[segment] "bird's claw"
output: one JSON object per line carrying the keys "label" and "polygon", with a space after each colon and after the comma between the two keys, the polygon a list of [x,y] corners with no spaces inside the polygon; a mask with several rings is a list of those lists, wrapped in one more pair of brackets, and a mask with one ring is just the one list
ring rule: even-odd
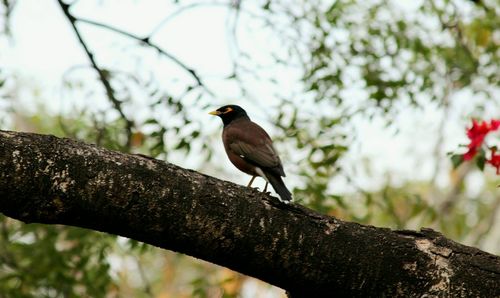
{"label": "bird's claw", "polygon": [[260,191],[263,193],[267,195],[271,195],[271,192],[266,190],[261,191],[260,189],[259,187],[249,187],[252,189],[258,191]]}

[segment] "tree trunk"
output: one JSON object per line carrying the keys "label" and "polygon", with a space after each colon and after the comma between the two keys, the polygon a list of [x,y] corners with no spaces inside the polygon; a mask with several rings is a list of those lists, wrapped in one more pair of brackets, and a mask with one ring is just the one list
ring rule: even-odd
{"label": "tree trunk", "polygon": [[37,134],[0,131],[0,213],[27,222],[72,225],[123,236],[209,261],[262,280],[287,290],[293,297],[347,296],[354,297],[424,297],[500,297],[500,257],[456,243],[429,229],[418,231],[398,231],[346,222],[321,214],[299,205],[283,205],[276,199],[258,191],[214,178],[161,161],[138,155],[123,154],[72,140]]}

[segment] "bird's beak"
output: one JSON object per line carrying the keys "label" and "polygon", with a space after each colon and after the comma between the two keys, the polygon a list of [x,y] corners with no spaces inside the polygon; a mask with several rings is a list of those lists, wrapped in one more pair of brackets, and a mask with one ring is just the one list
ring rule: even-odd
{"label": "bird's beak", "polygon": [[212,111],[208,113],[208,114],[217,116],[221,114],[221,112],[216,110],[214,111]]}

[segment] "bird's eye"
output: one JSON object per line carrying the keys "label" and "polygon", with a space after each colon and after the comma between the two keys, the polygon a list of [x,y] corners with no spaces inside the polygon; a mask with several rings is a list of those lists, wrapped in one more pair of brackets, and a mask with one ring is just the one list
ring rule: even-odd
{"label": "bird's eye", "polygon": [[223,113],[224,114],[226,114],[231,112],[234,110],[230,107],[227,107]]}

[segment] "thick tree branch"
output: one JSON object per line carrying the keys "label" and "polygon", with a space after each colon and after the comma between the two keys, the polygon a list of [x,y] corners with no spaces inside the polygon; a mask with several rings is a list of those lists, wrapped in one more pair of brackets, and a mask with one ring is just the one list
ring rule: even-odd
{"label": "thick tree branch", "polygon": [[146,157],[115,152],[71,140],[42,135],[0,131],[0,213],[27,222],[53,223],[77,226],[124,236],[206,260],[258,278],[287,290],[295,297],[343,296],[358,297],[424,297],[500,297],[500,258],[477,249],[456,243],[431,230],[413,231],[397,231],[341,221],[315,212],[299,205],[284,205],[266,194]]}

